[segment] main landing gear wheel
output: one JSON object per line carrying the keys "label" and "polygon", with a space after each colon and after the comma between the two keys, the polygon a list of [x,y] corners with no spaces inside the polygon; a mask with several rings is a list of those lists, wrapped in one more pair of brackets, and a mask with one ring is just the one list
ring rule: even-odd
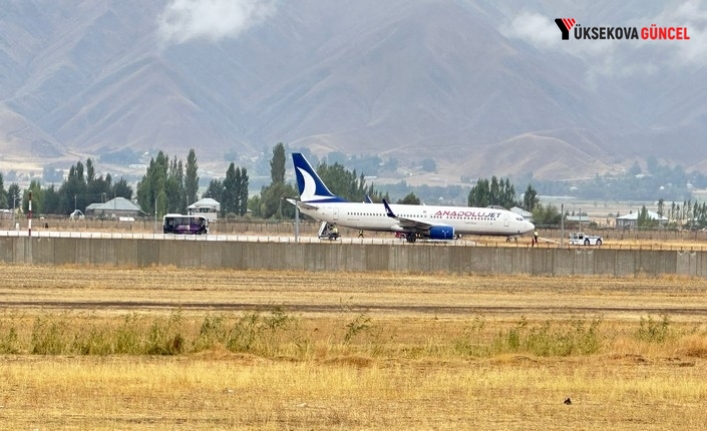
{"label": "main landing gear wheel", "polygon": [[408,233],[406,237],[407,242],[411,243],[415,243],[417,237],[415,233]]}

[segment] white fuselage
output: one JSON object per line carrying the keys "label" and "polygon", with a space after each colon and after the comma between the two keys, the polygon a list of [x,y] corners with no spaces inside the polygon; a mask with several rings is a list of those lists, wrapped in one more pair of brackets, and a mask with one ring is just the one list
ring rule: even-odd
{"label": "white fuselage", "polygon": [[[456,234],[493,235],[506,236],[521,235],[534,229],[533,224],[525,220],[521,216],[510,211],[501,209],[445,206],[435,206],[390,204],[391,209],[398,218],[412,220],[432,225],[452,226]],[[411,231],[401,221],[387,216],[385,208],[383,204],[335,202],[317,204],[307,202],[307,206],[316,206],[316,209],[300,206],[301,212],[316,219],[341,226],[362,230],[402,232]]]}

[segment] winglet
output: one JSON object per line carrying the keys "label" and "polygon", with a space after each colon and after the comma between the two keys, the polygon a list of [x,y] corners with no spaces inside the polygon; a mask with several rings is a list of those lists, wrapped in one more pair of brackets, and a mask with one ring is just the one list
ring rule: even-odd
{"label": "winglet", "polygon": [[397,218],[395,214],[393,212],[388,203],[385,199],[383,199],[383,203],[386,211],[386,215],[391,218]]}
{"label": "winglet", "polygon": [[373,203],[372,199],[371,198],[367,193],[365,196],[365,198],[364,202],[367,203]]}

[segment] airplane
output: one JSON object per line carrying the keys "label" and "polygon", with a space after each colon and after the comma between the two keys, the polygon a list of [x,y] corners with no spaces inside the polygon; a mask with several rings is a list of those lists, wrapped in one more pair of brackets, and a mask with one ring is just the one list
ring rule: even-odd
{"label": "airplane", "polygon": [[395,232],[403,236],[408,242],[413,243],[419,238],[434,240],[454,240],[465,234],[515,237],[533,231],[534,225],[519,215],[504,209],[445,206],[390,204],[384,200],[382,204],[349,202],[335,195],[330,191],[304,156],[300,153],[292,153],[300,200],[288,199],[289,202],[297,206],[301,212],[327,224],[347,227],[363,231],[384,231]]}

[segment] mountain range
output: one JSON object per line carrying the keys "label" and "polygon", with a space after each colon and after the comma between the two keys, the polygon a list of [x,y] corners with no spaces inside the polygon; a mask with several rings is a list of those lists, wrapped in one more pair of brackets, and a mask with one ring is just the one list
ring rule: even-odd
{"label": "mountain range", "polygon": [[[224,161],[224,154],[255,157],[279,142],[318,153],[372,154],[412,161],[433,157],[446,178],[534,174],[535,178],[558,179],[584,177],[626,168],[651,156],[707,173],[707,5],[702,1],[625,1],[511,0],[502,2],[462,0],[394,0],[380,1],[250,0],[4,0],[0,9],[0,167],[5,169],[27,159],[47,163],[125,152],[139,154],[161,150],[182,155],[194,147],[201,161]],[[554,18],[571,16],[582,26],[686,26],[691,40],[562,40]]]}

